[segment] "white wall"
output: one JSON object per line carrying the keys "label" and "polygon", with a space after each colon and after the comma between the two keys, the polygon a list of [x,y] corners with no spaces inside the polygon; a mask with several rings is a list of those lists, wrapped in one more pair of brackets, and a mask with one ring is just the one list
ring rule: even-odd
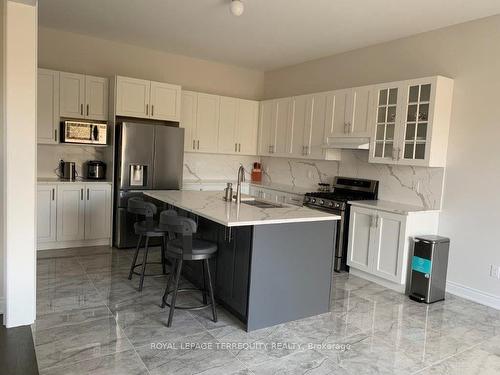
{"label": "white wall", "polygon": [[317,60],[271,72],[265,73],[265,98],[279,97],[360,85],[440,74],[453,78],[455,82],[444,195],[444,207],[440,220],[440,234],[451,237],[451,245],[448,276],[453,291],[487,302],[500,308],[500,281],[489,277],[490,264],[500,265],[500,251],[496,234],[500,225],[500,155],[498,151],[498,141],[500,134],[500,16],[495,16],[387,43]]}
{"label": "white wall", "polygon": [[5,296],[6,300],[5,323],[7,327],[30,324],[34,321],[36,314],[36,300],[35,270],[36,264],[35,239],[35,226],[36,124],[36,97],[37,37],[37,7],[9,0],[6,4],[5,55],[5,91],[4,176],[5,190],[3,195],[5,219],[4,224],[4,248]]}

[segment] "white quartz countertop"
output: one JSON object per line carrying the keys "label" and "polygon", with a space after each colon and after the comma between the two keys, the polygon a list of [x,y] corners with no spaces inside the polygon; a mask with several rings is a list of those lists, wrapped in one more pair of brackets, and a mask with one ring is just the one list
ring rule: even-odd
{"label": "white quartz countertop", "polygon": [[227,202],[222,199],[224,192],[196,191],[187,191],[169,190],[167,191],[149,191],[144,194],[190,212],[229,227],[238,226],[258,225],[288,223],[322,221],[332,221],[339,220],[341,216],[326,213],[308,208],[289,205],[285,205],[279,208],[260,208],[241,203],[239,209],[235,202]]}
{"label": "white quartz countertop", "polygon": [[426,212],[439,212],[440,210],[435,209],[431,209],[418,206],[403,204],[395,202],[380,200],[362,200],[360,201],[349,201],[348,203],[354,206],[362,207],[372,209],[406,215],[413,213]]}
{"label": "white quartz countertop", "polygon": [[79,178],[75,180],[71,181],[62,179],[55,177],[41,177],[37,179],[37,183],[40,184],[68,184],[89,183],[100,183],[111,184],[111,181],[107,180],[98,180]]}

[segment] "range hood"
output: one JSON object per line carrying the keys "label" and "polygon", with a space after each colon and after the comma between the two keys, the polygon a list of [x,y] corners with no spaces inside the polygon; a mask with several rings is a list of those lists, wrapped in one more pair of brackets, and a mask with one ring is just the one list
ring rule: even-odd
{"label": "range hood", "polygon": [[360,149],[367,150],[369,149],[370,139],[366,137],[354,137],[350,138],[342,137],[327,137],[327,143],[322,148],[329,149]]}

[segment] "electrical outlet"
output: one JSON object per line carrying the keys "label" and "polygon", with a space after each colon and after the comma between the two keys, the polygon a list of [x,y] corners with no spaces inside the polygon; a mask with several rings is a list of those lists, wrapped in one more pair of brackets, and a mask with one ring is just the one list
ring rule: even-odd
{"label": "electrical outlet", "polygon": [[495,278],[499,280],[500,280],[500,266],[491,264],[490,267],[490,277]]}

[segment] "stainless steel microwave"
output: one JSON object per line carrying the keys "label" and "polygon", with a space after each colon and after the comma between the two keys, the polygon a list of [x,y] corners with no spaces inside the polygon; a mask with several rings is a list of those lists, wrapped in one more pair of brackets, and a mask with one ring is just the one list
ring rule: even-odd
{"label": "stainless steel microwave", "polygon": [[107,123],[95,123],[75,121],[63,121],[61,124],[61,142],[64,143],[88,144],[107,145]]}

